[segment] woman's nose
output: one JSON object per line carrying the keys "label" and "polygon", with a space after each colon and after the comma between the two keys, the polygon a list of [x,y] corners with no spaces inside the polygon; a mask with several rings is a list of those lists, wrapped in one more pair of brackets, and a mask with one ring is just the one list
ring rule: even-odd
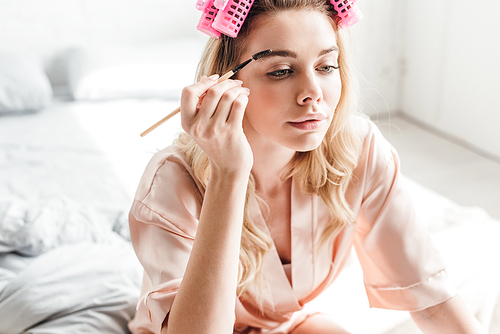
{"label": "woman's nose", "polygon": [[322,90],[317,81],[317,79],[314,74],[306,74],[300,81],[300,89],[299,93],[297,97],[297,104],[302,105],[319,102],[323,99]]}

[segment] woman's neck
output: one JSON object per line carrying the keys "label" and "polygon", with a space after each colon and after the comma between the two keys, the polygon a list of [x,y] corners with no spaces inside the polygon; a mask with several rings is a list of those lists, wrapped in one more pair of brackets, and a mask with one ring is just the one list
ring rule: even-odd
{"label": "woman's neck", "polygon": [[254,164],[252,169],[252,173],[255,179],[257,193],[264,197],[273,197],[278,192],[282,191],[286,185],[287,182],[281,179],[282,174],[286,167],[296,154],[294,151],[282,147],[273,149],[269,146],[267,149],[254,151]]}

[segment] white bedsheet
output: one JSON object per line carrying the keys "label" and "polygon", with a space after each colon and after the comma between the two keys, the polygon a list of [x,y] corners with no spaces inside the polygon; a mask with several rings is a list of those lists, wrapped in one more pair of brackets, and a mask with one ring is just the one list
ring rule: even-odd
{"label": "white bedsheet", "polygon": [[[134,101],[91,104],[56,101],[53,106],[38,113],[0,118],[0,333],[128,333],[126,325],[134,314],[141,283],[142,269],[136,258],[128,238],[127,215],[134,189],[132,185],[136,183],[153,151],[145,151],[139,139],[139,129],[134,134],[118,125],[139,123],[126,118],[133,114],[140,118],[143,113],[140,108],[155,102]],[[105,124],[108,120],[117,124]]]}
{"label": "white bedsheet", "polygon": [[[180,129],[178,115],[143,139],[139,134],[179,105],[174,101],[126,99],[94,103],[56,100],[51,107],[34,114],[0,116],[0,333],[127,333],[126,323],[132,317],[139,292],[142,269],[138,263],[128,240],[127,215],[135,189],[146,165],[154,152],[170,144]],[[449,272],[470,308],[490,333],[500,333],[500,223],[492,219],[480,208],[464,208],[408,179],[408,186],[414,199],[417,211],[428,227],[449,265]],[[354,258],[328,291],[306,307],[328,313],[353,333],[419,333],[405,312],[369,309],[363,287],[361,269]]]}
{"label": "white bedsheet", "polygon": [[119,237],[112,242],[104,243],[82,242],[57,247],[27,261],[22,268],[17,268],[17,273],[8,269],[10,263],[17,260],[15,252],[1,256],[2,277],[9,276],[6,280],[2,279],[2,291],[0,295],[1,333],[125,333],[127,323],[134,314],[140,279],[140,265],[134,262],[134,253],[129,243]]}
{"label": "white bedsheet", "polygon": [[125,333],[127,323],[134,313],[141,282],[141,267],[136,258],[130,243],[126,238],[113,230],[114,226],[125,226],[123,214],[112,217],[107,213],[95,210],[91,207],[82,205],[67,198],[54,199],[44,204],[34,204],[17,197],[0,200],[0,333]]}

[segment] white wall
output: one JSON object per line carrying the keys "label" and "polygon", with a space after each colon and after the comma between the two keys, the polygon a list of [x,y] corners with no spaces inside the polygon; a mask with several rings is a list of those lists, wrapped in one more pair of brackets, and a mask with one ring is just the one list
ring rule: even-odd
{"label": "white wall", "polygon": [[400,47],[401,31],[395,28],[400,24],[401,17],[399,13],[401,0],[364,0],[356,2],[365,17],[360,22],[351,28],[353,39],[353,47],[360,74],[359,81],[361,92],[360,106],[362,111],[374,118],[385,116],[389,113],[397,110],[398,102],[398,86],[401,68],[400,59],[401,52]]}
{"label": "white wall", "polygon": [[436,0],[427,6],[418,0],[408,0],[403,15],[407,18],[403,27],[405,34],[403,58],[405,63],[405,72],[403,79],[402,100],[398,107],[402,112],[426,124],[450,135],[489,154],[500,156],[500,20],[497,15],[500,11],[500,2],[493,0],[485,0],[480,2],[460,0]]}
{"label": "white wall", "polygon": [[189,0],[0,0],[0,51],[27,51],[39,54],[45,58],[47,70],[51,79],[56,85],[64,82],[63,74],[59,68],[61,55],[67,47],[75,46],[96,47],[112,44],[122,44],[154,41],[167,38],[193,36],[197,34],[195,27],[199,16],[193,1]]}

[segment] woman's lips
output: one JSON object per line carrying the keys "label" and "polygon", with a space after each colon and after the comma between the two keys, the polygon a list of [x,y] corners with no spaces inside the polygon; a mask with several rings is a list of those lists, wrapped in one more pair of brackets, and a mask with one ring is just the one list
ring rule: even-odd
{"label": "woman's lips", "polygon": [[325,121],[326,120],[307,120],[309,121],[297,122],[289,122],[290,125],[298,129],[303,130],[308,130],[308,131],[320,129]]}
{"label": "woman's lips", "polygon": [[299,129],[304,130],[315,130],[320,128],[326,120],[326,116],[321,113],[317,113],[313,114],[310,114],[302,117],[293,121],[289,122],[288,123],[292,126]]}

